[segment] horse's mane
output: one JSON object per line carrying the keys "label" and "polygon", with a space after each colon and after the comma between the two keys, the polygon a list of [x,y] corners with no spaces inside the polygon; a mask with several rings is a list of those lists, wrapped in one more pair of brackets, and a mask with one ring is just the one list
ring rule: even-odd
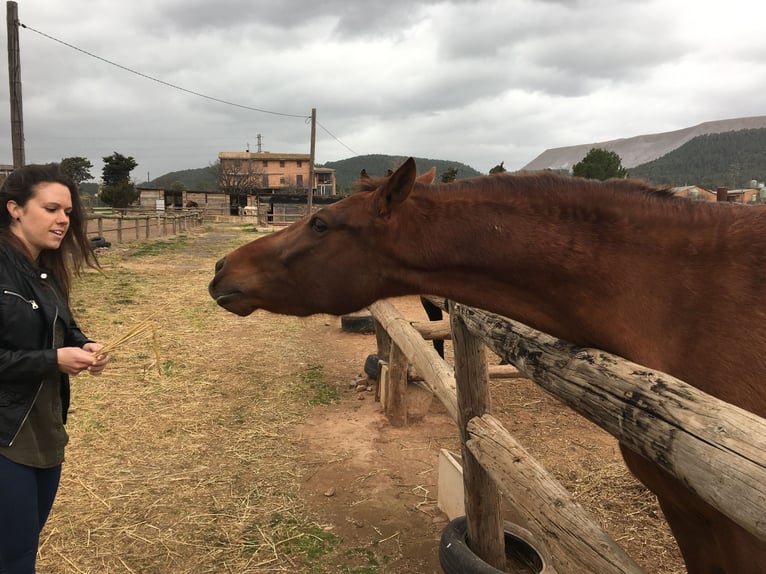
{"label": "horse's mane", "polygon": [[[573,189],[573,193],[586,190],[637,193],[660,199],[675,197],[670,187],[657,187],[642,179],[611,179],[602,181],[563,175],[548,171],[496,174],[456,180],[450,183],[416,184],[419,188],[429,188],[434,191],[459,190],[469,190],[474,187],[486,190],[493,189],[500,191],[524,188],[533,192],[541,192],[566,189]],[[374,191],[386,181],[387,176],[369,176],[364,171],[354,187],[354,192],[363,192]]]}
{"label": "horse's mane", "polygon": [[385,176],[367,176],[366,174],[356,181],[353,187],[353,192],[366,192],[373,191],[382,185],[386,181],[387,177]]}

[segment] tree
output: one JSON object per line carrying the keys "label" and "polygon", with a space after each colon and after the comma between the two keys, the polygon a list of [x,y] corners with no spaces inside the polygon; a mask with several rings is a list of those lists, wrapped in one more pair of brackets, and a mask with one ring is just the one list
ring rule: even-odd
{"label": "tree", "polygon": [[130,172],[138,165],[133,157],[127,157],[115,151],[111,156],[103,157],[104,166],[102,170],[102,177],[104,185],[111,185],[121,183],[130,182]]}
{"label": "tree", "polygon": [[507,171],[504,167],[504,161],[501,161],[501,163],[490,169],[489,174],[503,173]]}
{"label": "tree", "polygon": [[573,166],[573,175],[592,179],[605,180],[611,178],[623,178],[627,176],[627,171],[621,164],[621,158],[617,153],[599,148],[592,148],[582,160]]}
{"label": "tree", "polygon": [[265,173],[260,163],[249,159],[247,160],[229,160],[225,162],[217,161],[210,166],[217,179],[219,189],[229,195],[234,206],[242,207],[247,204],[246,196],[256,194],[263,181]]}
{"label": "tree", "polygon": [[455,181],[457,178],[458,173],[458,169],[454,167],[448,167],[444,172],[441,177],[441,183],[449,183]]}
{"label": "tree", "polygon": [[114,184],[102,186],[99,198],[106,204],[116,208],[125,208],[137,200],[140,195],[140,191],[130,182],[122,182]]}
{"label": "tree", "polygon": [[81,157],[68,157],[62,159],[60,163],[60,169],[75,182],[78,188],[82,182],[91,180],[93,177],[89,170],[93,168],[92,164],[87,158]]}
{"label": "tree", "polygon": [[140,195],[130,177],[130,172],[138,165],[134,158],[114,152],[111,156],[103,157],[102,179],[103,185],[100,195],[101,200],[108,205],[118,208],[124,208],[137,200]]}

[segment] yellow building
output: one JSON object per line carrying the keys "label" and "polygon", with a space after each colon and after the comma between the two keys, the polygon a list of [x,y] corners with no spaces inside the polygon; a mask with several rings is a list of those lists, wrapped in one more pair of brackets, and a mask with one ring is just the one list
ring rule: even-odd
{"label": "yellow building", "polygon": [[[275,153],[269,152],[220,152],[219,157],[223,190],[237,188],[247,188],[250,194],[307,192],[310,175],[310,154]],[[315,167],[313,187],[315,195],[335,195],[336,191],[335,170],[328,168]]]}

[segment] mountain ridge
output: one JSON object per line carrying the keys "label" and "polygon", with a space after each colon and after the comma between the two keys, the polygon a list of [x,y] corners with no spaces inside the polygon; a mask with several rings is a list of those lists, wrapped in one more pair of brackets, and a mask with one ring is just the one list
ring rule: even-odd
{"label": "mountain ridge", "polygon": [[618,153],[625,168],[632,168],[653,161],[673,151],[698,136],[748,129],[766,128],[766,115],[740,118],[708,121],[689,127],[668,132],[641,135],[613,140],[547,149],[523,167],[520,171],[533,171],[549,169],[560,170],[569,170],[593,148],[599,148]]}

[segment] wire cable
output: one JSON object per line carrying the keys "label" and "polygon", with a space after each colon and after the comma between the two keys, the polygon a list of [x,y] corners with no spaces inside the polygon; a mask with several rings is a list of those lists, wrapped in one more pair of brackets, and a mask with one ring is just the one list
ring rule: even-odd
{"label": "wire cable", "polygon": [[360,154],[348,146],[339,139],[324,126],[319,122],[317,120],[317,125],[323,130],[331,137],[337,142],[348,150],[355,155],[360,155]]}
{"label": "wire cable", "polygon": [[[302,118],[309,122],[312,118],[303,114],[293,114],[269,110],[237,103],[211,96],[189,89],[168,82],[143,73],[92,53],[45,33],[25,24],[18,22],[19,26],[55,42],[93,58],[138,76],[160,84],[195,96],[226,105],[257,112],[278,116],[296,118]],[[355,155],[359,155],[358,153],[343,142],[325,127],[321,123],[317,122],[319,127],[338,143]]]}
{"label": "wire cable", "polygon": [[128,72],[177,90],[199,97],[220,103],[226,105],[257,112],[279,116],[305,119],[308,117],[304,114],[293,114],[273,111],[237,103],[211,96],[189,89],[161,80],[99,56],[59,39],[42,32],[20,22],[20,26],[51,40],[89,56]]}

